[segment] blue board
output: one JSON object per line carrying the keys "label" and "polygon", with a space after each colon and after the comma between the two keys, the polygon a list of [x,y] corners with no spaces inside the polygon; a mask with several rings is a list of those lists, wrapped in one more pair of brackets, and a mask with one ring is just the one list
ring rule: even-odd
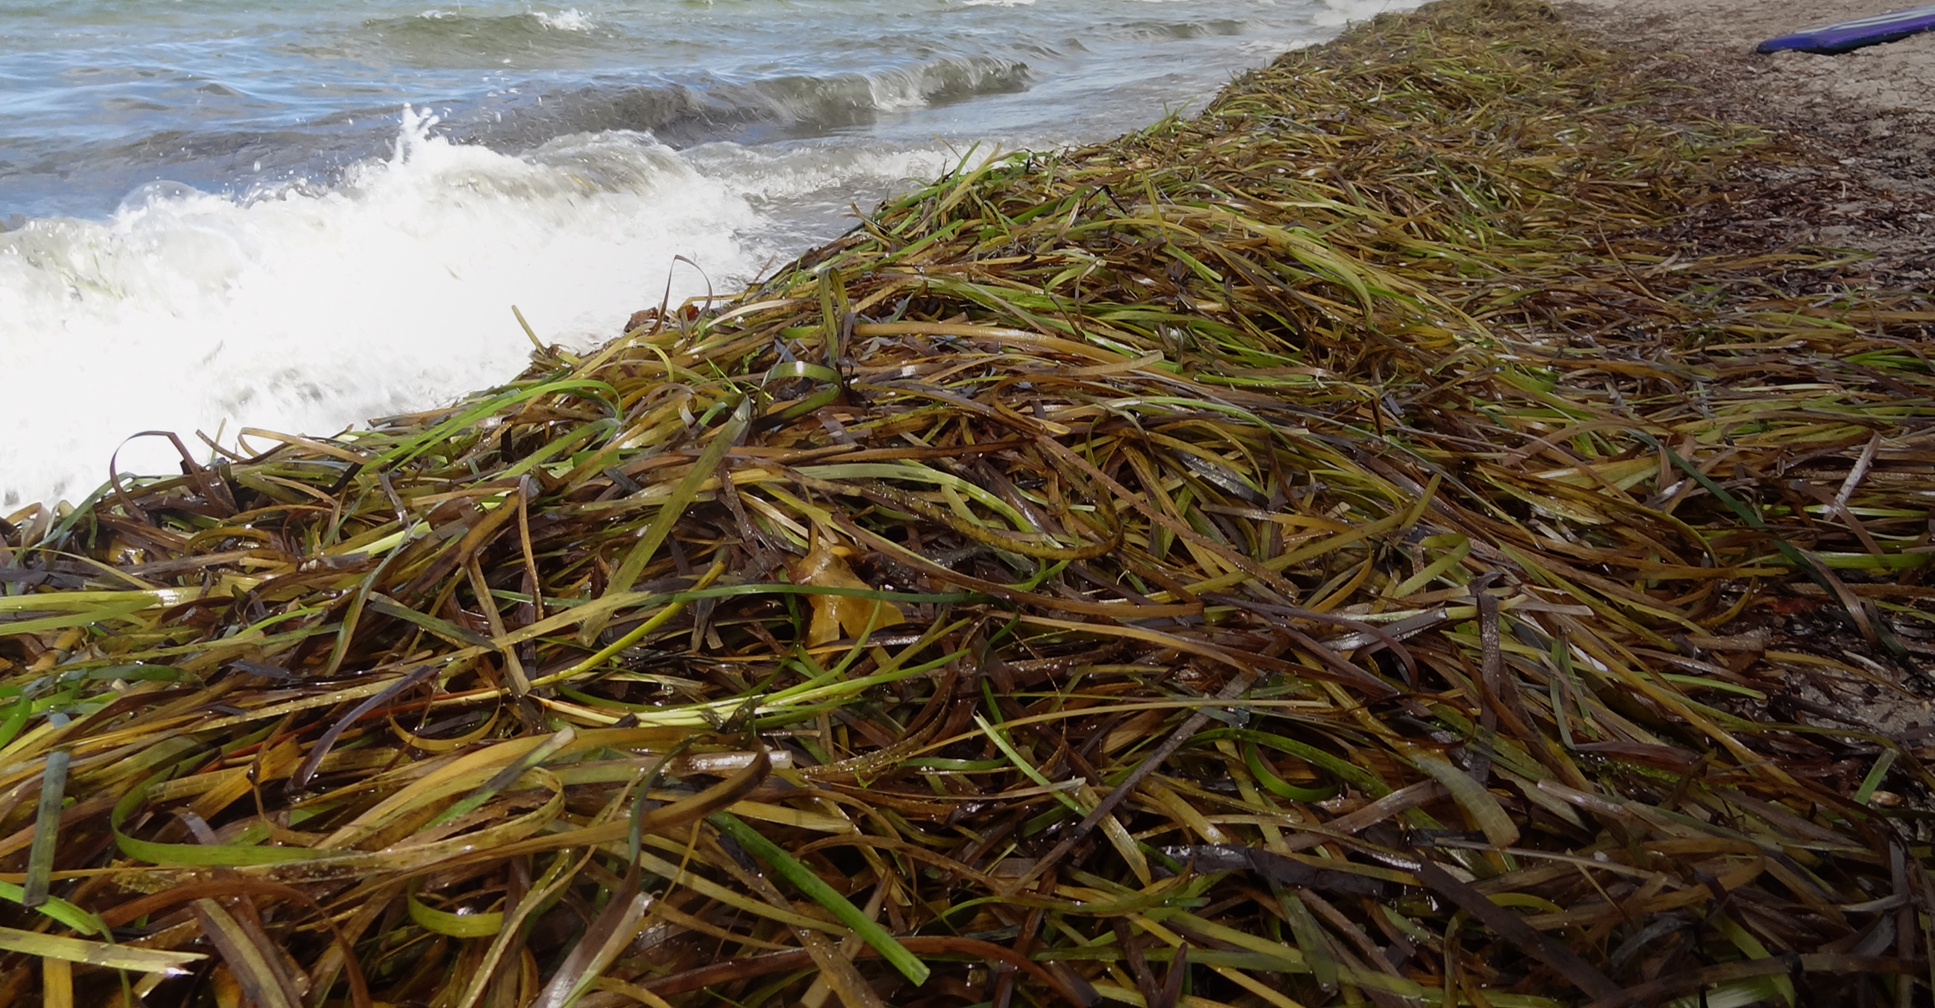
{"label": "blue board", "polygon": [[1789,50],[1820,54],[1837,54],[1871,45],[1895,41],[1923,31],[1935,29],[1935,6],[1927,6],[1818,27],[1768,40],[1758,46],[1757,51],[1763,54]]}

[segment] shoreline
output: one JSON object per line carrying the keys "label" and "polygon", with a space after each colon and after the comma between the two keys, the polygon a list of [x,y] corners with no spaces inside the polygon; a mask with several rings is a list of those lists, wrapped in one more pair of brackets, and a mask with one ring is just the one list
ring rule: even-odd
{"label": "shoreline", "polygon": [[140,991],[336,992],[349,1003],[816,1004],[1137,1003],[1197,1008],[1466,1002],[1517,1008],[1900,995],[1925,982],[1926,821],[1935,802],[1935,591],[1925,587],[1935,426],[1932,299],[1880,283],[1920,267],[1895,251],[1863,264],[1815,250],[1762,207],[1812,222],[1828,203],[1797,194],[1836,158],[1700,114],[1709,106],[1529,0],[1455,0],[1374,20],[1236,80],[1202,112],[1092,146],[964,164],[729,301],[636,315],[631,334],[585,355],[542,349],[519,379],[448,408],[119,488],[95,505],[0,526],[0,687],[15,691],[0,732],[0,879],[52,900],[39,913],[0,902],[0,925],[49,928],[73,943],[0,962],[0,991],[114,995],[123,970],[182,973]]}
{"label": "shoreline", "polygon": [[[172,19],[164,8],[83,2],[46,8],[41,41],[0,59],[23,89],[0,113],[1,217],[23,212],[0,237],[0,335],[20,373],[63,374],[62,384],[115,390],[69,412],[54,390],[28,397],[0,454],[0,517],[36,500],[77,502],[104,482],[111,456],[125,473],[175,473],[179,461],[163,440],[128,436],[153,428],[179,431],[205,460],[197,429],[248,455],[229,437],[244,426],[321,436],[396,413],[443,405],[518,374],[531,349],[509,308],[518,306],[542,338],[583,350],[603,343],[640,302],[734,289],[852,226],[851,202],[864,207],[941,174],[966,147],[1044,148],[1109,138],[1213,92],[1231,76],[1298,40],[1329,37],[1329,12],[1387,0],[1285,0],[1232,13],[1211,0],[1129,5],[1093,0],[1000,6],[937,0],[855,6],[849,3],[598,4],[549,21],[508,0],[436,12],[410,0],[321,0],[288,18],[256,17],[255,8],[202,4],[208,18]],[[90,55],[117,45],[145,70],[93,75]]]}

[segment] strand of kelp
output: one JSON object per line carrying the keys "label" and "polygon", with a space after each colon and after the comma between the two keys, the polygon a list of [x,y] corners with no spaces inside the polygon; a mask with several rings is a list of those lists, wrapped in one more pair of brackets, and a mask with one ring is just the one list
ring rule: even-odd
{"label": "strand of kelp", "polygon": [[1765,278],[1826,268],[1805,254],[1683,261],[1647,234],[1758,149],[1743,130],[1644,118],[1658,89],[1564,31],[1540,4],[1470,1],[1379,21],[1236,83],[1206,114],[1083,151],[989,159],[881,208],[852,233],[716,310],[671,309],[587,358],[547,350],[521,380],[457,405],[326,439],[250,432],[268,450],[164,479],[125,479],[81,509],[14,516],[0,561],[0,869],[0,986],[45,1004],[661,1005],[671,1004],[1652,1005],[1687,996],[1800,1003],[1859,984],[1912,1001],[1930,929],[1919,734],[1873,723],[1928,652],[1928,300],[1862,292],[1802,299]]}

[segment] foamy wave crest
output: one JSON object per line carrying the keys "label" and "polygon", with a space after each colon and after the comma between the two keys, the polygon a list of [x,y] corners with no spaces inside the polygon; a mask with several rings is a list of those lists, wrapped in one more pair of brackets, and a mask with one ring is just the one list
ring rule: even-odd
{"label": "foamy wave crest", "polygon": [[571,8],[553,13],[534,12],[533,15],[541,25],[549,29],[567,31],[589,31],[594,25],[592,19],[575,8]]}
{"label": "foamy wave crest", "polygon": [[[914,66],[883,71],[865,77],[871,107],[883,111],[902,110],[955,100],[979,94],[1021,89],[1029,78],[1026,64],[987,57],[939,60]],[[839,93],[835,88],[829,88],[830,95]],[[832,84],[845,83],[836,78]]]}
{"label": "foamy wave crest", "polygon": [[704,92],[704,101],[724,103],[729,115],[744,110],[783,121],[838,124],[882,112],[899,111],[955,101],[981,95],[1025,90],[1033,74],[1024,62],[987,56],[949,56],[868,73],[841,74],[822,77],[780,77],[756,81],[748,85],[722,85]]}
{"label": "foamy wave crest", "polygon": [[1368,19],[1380,13],[1408,11],[1420,6],[1423,0],[1323,0],[1324,11],[1318,13],[1313,20],[1317,24],[1327,26],[1340,26],[1350,22]]}
{"label": "foamy wave crest", "polygon": [[[435,120],[407,112],[394,156],[357,165],[335,187],[292,186],[239,201],[165,183],[143,187],[107,220],[39,219],[0,235],[0,336],[10,373],[37,377],[11,404],[9,437],[0,442],[0,514],[33,500],[78,499],[104,482],[116,446],[122,472],[173,472],[179,459],[162,438],[123,439],[144,430],[223,432],[225,444],[244,426],[323,436],[372,417],[430,407],[508,379],[523,368],[530,345],[509,311],[515,303],[546,340],[584,347],[615,335],[630,311],[660,301],[669,275],[675,299],[743,282],[782,252],[771,198],[748,196],[788,175],[797,191],[864,186],[907,163],[841,164],[806,156],[796,165],[745,151],[699,166],[644,134],[619,132],[563,136],[519,157],[447,142],[431,133]],[[677,254],[697,262],[704,274],[673,262]]]}
{"label": "foamy wave crest", "polygon": [[541,101],[526,102],[493,121],[471,121],[466,125],[474,138],[497,147],[518,146],[555,133],[612,130],[648,131],[682,147],[728,137],[743,137],[763,126],[778,125],[805,135],[869,124],[886,115],[1027,89],[1034,77],[1027,63],[987,56],[939,56],[870,72],[722,79],[703,74],[691,80],[615,85],[595,84],[543,92]]}

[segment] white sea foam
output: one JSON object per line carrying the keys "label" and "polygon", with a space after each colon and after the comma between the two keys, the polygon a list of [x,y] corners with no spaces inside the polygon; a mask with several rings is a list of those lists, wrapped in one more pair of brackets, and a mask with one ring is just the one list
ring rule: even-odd
{"label": "white sea foam", "polygon": [[[108,220],[40,219],[0,236],[0,342],[11,377],[8,436],[0,442],[0,516],[32,500],[79,499],[102,483],[117,445],[122,472],[172,473],[179,458],[163,438],[124,439],[143,430],[223,432],[225,444],[244,426],[323,436],[374,416],[431,407],[515,376],[531,347],[509,310],[515,303],[544,339],[584,348],[616,334],[630,311],[660,302],[669,276],[674,300],[740,283],[808,236],[780,233],[785,199],[806,200],[819,190],[879,189],[904,172],[940,164],[939,154],[734,148],[715,144],[695,160],[634,132],[566,136],[519,157],[434,137],[434,120],[408,113],[393,157],[358,165],[335,187],[293,186],[240,201],[167,184],[145,186]],[[673,263],[678,254],[694,261],[704,273]]]}
{"label": "white sea foam", "polygon": [[1419,6],[1419,0],[1323,0],[1323,10],[1317,13],[1313,19],[1317,25],[1340,26],[1350,22],[1365,20],[1381,13],[1411,10]]}
{"label": "white sea foam", "polygon": [[570,8],[552,13],[532,12],[540,24],[549,29],[571,31],[587,31],[594,27],[593,19],[574,8]]}

